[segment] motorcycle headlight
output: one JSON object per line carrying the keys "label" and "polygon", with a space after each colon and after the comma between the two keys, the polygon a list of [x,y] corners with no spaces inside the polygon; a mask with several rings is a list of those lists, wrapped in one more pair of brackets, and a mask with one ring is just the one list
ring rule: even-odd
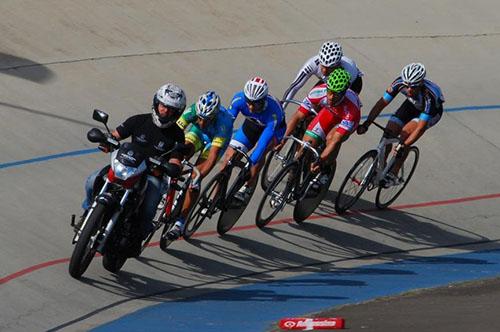
{"label": "motorcycle headlight", "polygon": [[112,167],[116,177],[122,180],[125,180],[129,178],[134,175],[137,169],[134,167],[125,166],[116,159],[114,159],[112,163]]}

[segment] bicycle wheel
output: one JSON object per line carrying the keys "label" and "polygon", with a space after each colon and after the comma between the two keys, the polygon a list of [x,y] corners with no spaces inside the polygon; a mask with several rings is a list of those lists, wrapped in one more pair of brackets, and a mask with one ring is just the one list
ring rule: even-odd
{"label": "bicycle wheel", "polygon": [[353,206],[368,186],[376,168],[375,161],[377,157],[377,150],[370,150],[358,159],[347,174],[342,183],[337,194],[335,205],[335,209],[338,214],[341,214]]}
{"label": "bicycle wheel", "polygon": [[183,204],[190,184],[190,177],[183,185],[177,194],[173,202],[170,215],[166,215],[164,212],[161,216],[160,222],[164,224],[164,225],[160,239],[160,246],[161,250],[166,251],[167,247],[173,242],[167,235],[167,234],[172,228],[179,217],[181,213]]}
{"label": "bicycle wheel", "polygon": [[298,171],[298,162],[294,162],[289,164],[278,173],[271,184],[266,191],[258,207],[256,218],[256,225],[260,228],[265,227],[276,215],[283,207],[286,203],[293,189],[294,184],[293,177]]}
{"label": "bicycle wheel", "polygon": [[231,229],[238,220],[245,210],[251,198],[251,196],[248,200],[248,202],[235,204],[235,200],[234,197],[241,187],[245,184],[244,171],[242,168],[239,173],[226,195],[224,203],[224,208],[219,217],[217,225],[217,232],[221,235],[223,235]]}
{"label": "bicycle wheel", "polygon": [[375,203],[378,209],[384,209],[394,202],[406,187],[414,172],[419,158],[419,151],[417,147],[413,146],[409,149],[408,155],[399,171],[397,177],[401,180],[399,184],[386,188],[383,186],[379,186],[378,190],[377,190]]}
{"label": "bicycle wheel", "polygon": [[222,196],[224,191],[220,190],[222,182],[227,178],[224,173],[219,173],[209,181],[207,185],[202,191],[195,204],[191,210],[186,221],[186,223],[183,235],[185,239],[189,239],[194,234],[204,221],[206,218],[210,218],[216,211],[216,207],[219,200]]}
{"label": "bicycle wheel", "polygon": [[[335,173],[336,167],[331,167],[330,165],[330,169],[320,173],[318,177],[321,179],[324,174],[328,177],[323,178],[322,182],[320,182],[320,188],[318,193],[313,195],[306,194],[305,198],[297,201],[294,210],[294,214],[293,216],[295,221],[300,224],[310,216],[315,210],[319,205],[326,195],[333,180]],[[309,187],[309,191],[313,190]]]}
{"label": "bicycle wheel", "polygon": [[283,148],[279,152],[274,150],[270,152],[267,158],[261,173],[261,186],[264,191],[267,189],[277,175],[287,164],[291,162],[294,157],[298,144],[292,140],[288,140]]}

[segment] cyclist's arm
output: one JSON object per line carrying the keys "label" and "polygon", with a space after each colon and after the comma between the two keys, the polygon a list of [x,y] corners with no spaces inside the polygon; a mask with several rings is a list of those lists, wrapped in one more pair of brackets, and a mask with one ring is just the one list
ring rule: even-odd
{"label": "cyclist's arm", "polygon": [[390,102],[389,100],[389,102],[383,97],[377,101],[377,102],[371,109],[367,119],[365,122],[365,124],[371,124],[377,117],[381,112]]}
{"label": "cyclist's arm", "polygon": [[[296,94],[304,85],[308,80],[314,73],[317,68],[317,66],[314,61],[314,57],[306,62],[300,70],[294,80],[285,92],[283,96],[282,100],[293,99]],[[287,107],[287,103],[283,104],[283,108]]]}
{"label": "cyclist's arm", "polygon": [[294,114],[290,120],[287,124],[287,128],[285,134],[285,136],[290,136],[293,132],[299,123],[305,119],[308,116],[299,110],[297,110]]}
{"label": "cyclist's arm", "polygon": [[284,136],[289,136],[295,129],[297,125],[307,117],[311,113],[308,108],[312,108],[319,112],[319,104],[323,96],[327,92],[318,87],[316,87],[311,90],[306,98],[302,102],[302,103],[287,124],[287,128]]}
{"label": "cyclist's arm", "polygon": [[203,178],[207,176],[216,164],[221,147],[212,145],[209,152],[207,159],[198,165],[197,166],[198,169],[200,173],[200,177]]}
{"label": "cyclist's arm", "polygon": [[243,104],[245,103],[244,96],[242,93],[237,93],[233,98],[231,102],[231,104],[227,110],[234,120],[237,116],[240,111]]}
{"label": "cyclist's arm", "polygon": [[[341,133],[334,128],[333,130],[332,128],[333,134],[330,139],[327,140],[327,144],[320,156],[320,162],[324,162],[328,160],[333,151],[337,148],[337,146],[348,138],[350,133],[344,134]],[[330,136],[330,132],[328,136]]]}

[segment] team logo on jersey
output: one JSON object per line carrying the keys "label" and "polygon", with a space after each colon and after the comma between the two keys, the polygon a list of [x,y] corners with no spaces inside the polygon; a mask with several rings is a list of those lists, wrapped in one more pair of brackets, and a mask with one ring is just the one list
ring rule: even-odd
{"label": "team logo on jersey", "polygon": [[165,149],[165,143],[163,141],[159,141],[155,147],[157,150],[164,151]]}
{"label": "team logo on jersey", "polygon": [[345,129],[349,131],[352,131],[354,128],[354,123],[353,121],[345,120],[345,119],[341,121],[340,126]]}
{"label": "team logo on jersey", "polygon": [[147,143],[146,135],[144,134],[142,134],[136,138],[137,140],[138,141],[142,143]]}
{"label": "team logo on jersey", "polygon": [[314,98],[312,99],[320,98],[326,95],[326,87],[317,87],[310,91],[309,96],[309,98]]}

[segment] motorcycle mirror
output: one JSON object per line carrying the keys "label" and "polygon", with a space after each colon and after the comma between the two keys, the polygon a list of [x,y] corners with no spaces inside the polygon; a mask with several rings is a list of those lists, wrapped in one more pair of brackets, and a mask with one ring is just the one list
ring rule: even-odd
{"label": "motorcycle mirror", "polygon": [[104,133],[100,130],[97,128],[92,128],[87,134],[87,138],[90,142],[97,143],[102,143],[102,142],[106,141],[106,137]]}
{"label": "motorcycle mirror", "polygon": [[94,109],[93,114],[93,119],[106,125],[108,121],[108,117],[109,117],[107,113],[98,109]]}

